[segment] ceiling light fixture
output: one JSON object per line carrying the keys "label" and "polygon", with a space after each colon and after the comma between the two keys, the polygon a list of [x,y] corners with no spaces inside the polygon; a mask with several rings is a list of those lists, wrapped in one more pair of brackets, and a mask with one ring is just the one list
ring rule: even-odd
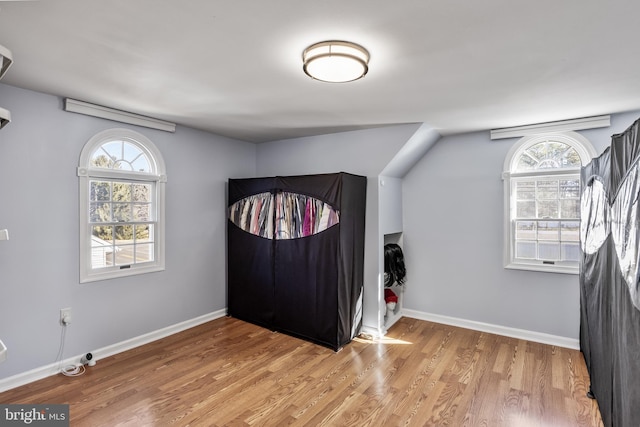
{"label": "ceiling light fixture", "polygon": [[369,52],[363,47],[354,43],[343,41],[324,41],[312,45],[306,48],[303,53],[303,69],[305,73],[314,79],[326,82],[337,83],[354,81],[365,76],[368,72]]}
{"label": "ceiling light fixture", "polygon": [[12,63],[13,62],[11,53],[8,49],[1,45],[0,46],[0,79],[2,78]]}

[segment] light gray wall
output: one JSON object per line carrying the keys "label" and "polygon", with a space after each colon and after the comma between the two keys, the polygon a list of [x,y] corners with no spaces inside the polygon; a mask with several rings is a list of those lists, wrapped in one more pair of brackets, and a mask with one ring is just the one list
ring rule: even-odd
{"label": "light gray wall", "polygon": [[[577,339],[579,332],[579,291],[578,276],[574,275],[508,270],[503,268],[503,184],[501,177],[505,156],[517,139],[491,141],[489,131],[443,137],[405,177],[403,185],[404,220],[404,247],[408,276],[403,307],[419,311]],[[612,127],[579,132],[591,141],[599,155],[609,144],[611,135],[625,130],[640,115],[639,111],[612,116]]]}
{"label": "light gray wall", "polygon": [[379,275],[382,243],[382,237],[379,232],[379,213],[378,209],[379,197],[378,176],[419,127],[418,123],[374,129],[340,133],[320,136],[276,141],[259,145],[257,151],[257,170],[259,176],[313,174],[318,173],[347,172],[368,177],[367,192],[367,203],[365,241],[365,260],[363,321],[365,326],[372,329],[378,329],[381,325],[379,305],[381,296]]}
{"label": "light gray wall", "polygon": [[[60,98],[0,84],[0,105],[11,111],[13,121],[0,132],[0,229],[9,229],[10,241],[0,241],[0,337],[8,347],[8,359],[0,365],[0,379],[53,363],[58,352],[61,330],[58,321],[60,308],[72,307],[73,321],[67,330],[64,356],[68,357],[110,345],[227,307],[225,265],[226,183],[228,178],[255,175],[257,146],[178,126],[174,134],[63,112]],[[112,127],[125,127],[136,130],[151,139],[163,154],[167,169],[166,202],[166,271],[79,285],[78,179],[75,172],[82,147],[95,133]]]}
{"label": "light gray wall", "polygon": [[402,188],[403,180],[400,178],[381,175],[378,181],[380,198],[379,202],[380,230],[381,235],[396,233],[400,233],[403,231],[402,198]]}

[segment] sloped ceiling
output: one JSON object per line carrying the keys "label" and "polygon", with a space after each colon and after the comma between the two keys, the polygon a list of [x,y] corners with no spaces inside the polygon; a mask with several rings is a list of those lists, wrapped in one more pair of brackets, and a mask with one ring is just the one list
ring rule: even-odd
{"label": "sloped ceiling", "polygon": [[[11,50],[15,61],[2,83],[102,105],[170,121],[246,141],[258,142],[404,123],[426,123],[442,135],[640,109],[640,57],[637,53],[639,1],[547,0],[524,2],[508,0],[467,1],[293,0],[256,1],[252,0],[44,0],[40,1],[0,1],[0,43]],[[328,39],[350,40],[365,46],[371,53],[370,72],[363,80],[345,84],[330,84],[313,81],[302,72],[301,53],[309,44]]]}

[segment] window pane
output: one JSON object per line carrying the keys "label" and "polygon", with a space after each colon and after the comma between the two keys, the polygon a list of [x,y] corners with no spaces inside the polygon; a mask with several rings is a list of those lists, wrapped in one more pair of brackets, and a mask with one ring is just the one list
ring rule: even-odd
{"label": "window pane", "polygon": [[558,200],[542,200],[538,202],[538,213],[537,217],[541,219],[546,218],[558,218]]}
{"label": "window pane", "polygon": [[579,238],[580,222],[578,221],[563,221],[561,224],[561,241],[566,242],[579,242]]}
{"label": "window pane", "polygon": [[113,265],[113,259],[112,230],[112,226],[92,226],[91,247],[91,259],[90,264],[92,269],[98,268],[102,268]]}
{"label": "window pane", "polygon": [[560,200],[561,214],[561,218],[580,218],[580,203],[579,199],[572,200],[569,199],[565,200]]}
{"label": "window pane", "polygon": [[108,203],[91,203],[89,209],[89,220],[91,223],[104,222],[111,222],[111,208],[110,210],[111,205]]}
{"label": "window pane", "polygon": [[99,246],[110,246],[113,239],[113,226],[92,226],[92,234],[91,245],[92,247]]}
{"label": "window pane", "polygon": [[120,201],[122,202],[127,201],[131,201],[131,192],[132,192],[130,183],[118,182],[113,182],[113,201]]}
{"label": "window pane", "polygon": [[148,221],[152,220],[150,213],[151,211],[151,206],[148,204],[133,204],[132,209],[133,207],[133,221]]}
{"label": "window pane", "polygon": [[562,167],[562,159],[564,156],[566,151],[571,148],[567,144],[555,141],[550,141],[538,144],[536,145],[541,147],[542,158],[548,161],[553,161],[554,165],[553,167]]}
{"label": "window pane", "polygon": [[560,261],[560,243],[540,242],[538,246],[538,258],[541,260],[545,260]]}
{"label": "window pane", "polygon": [[118,245],[116,249],[115,256],[115,265],[129,265],[134,263],[134,245]]}
{"label": "window pane", "polygon": [[519,159],[516,168],[517,171],[523,171],[532,170],[536,168],[538,163],[535,159],[524,153]]}
{"label": "window pane", "polygon": [[105,266],[111,266],[115,265],[115,252],[113,251],[109,251],[104,254],[104,258]]}
{"label": "window pane", "polygon": [[123,153],[121,158],[126,161],[130,163],[136,159],[143,155],[142,151],[135,145],[129,142],[123,142]]}
{"label": "window pane", "polygon": [[516,240],[536,240],[536,221],[516,221]]}
{"label": "window pane", "polygon": [[90,166],[101,168],[112,169],[114,163],[113,159],[101,150],[97,150],[92,156],[90,162]]}
{"label": "window pane", "polygon": [[114,253],[112,247],[91,247],[91,268],[94,269],[109,267],[114,265]]}
{"label": "window pane", "polygon": [[560,192],[560,199],[580,199],[580,182],[578,178],[574,180],[559,180]]}
{"label": "window pane", "polygon": [[532,158],[535,159],[537,165],[541,160],[543,160],[545,156],[545,142],[541,142],[541,143],[536,144],[528,148],[525,153]]}
{"label": "window pane", "polygon": [[[111,159],[112,163],[122,158],[122,141],[111,141],[101,145],[96,154],[101,155],[106,155]],[[117,169],[117,167],[114,168]]]}
{"label": "window pane", "polygon": [[133,225],[119,225],[114,227],[115,236],[116,240],[116,244],[118,245],[131,242],[133,239]]}
{"label": "window pane", "polygon": [[132,212],[131,205],[127,203],[113,203],[113,218],[114,222],[126,222],[132,220]]}
{"label": "window pane", "polygon": [[133,170],[131,164],[127,162],[122,160],[119,160],[114,163],[114,169],[129,171]]}
{"label": "window pane", "polygon": [[538,224],[538,240],[546,240],[559,241],[560,234],[559,233],[560,227],[560,223],[555,221],[539,221]]}
{"label": "window pane", "polygon": [[133,184],[132,191],[132,200],[138,202],[151,202],[151,184]]}
{"label": "window pane", "polygon": [[558,180],[538,180],[537,183],[537,199],[558,199]]}
{"label": "window pane", "polygon": [[153,261],[154,257],[153,244],[140,244],[136,246],[135,261],[137,263]]}
{"label": "window pane", "polygon": [[580,168],[582,165],[580,157],[577,151],[573,148],[570,148],[565,152],[562,164],[566,168]]}
{"label": "window pane", "polygon": [[110,182],[106,181],[90,181],[90,201],[109,201],[111,196],[111,190],[110,192],[111,187]]}
{"label": "window pane", "polygon": [[515,195],[517,200],[535,200],[535,181],[520,181],[516,183],[516,193]]}
{"label": "window pane", "polygon": [[562,255],[562,260],[565,261],[576,261],[576,262],[580,260],[580,252],[578,243],[561,243]]}
{"label": "window pane", "polygon": [[144,155],[142,155],[135,160],[131,163],[132,169],[132,170],[140,172],[145,172],[150,173],[151,171],[150,164],[148,158]]}
{"label": "window pane", "polygon": [[518,201],[516,205],[517,210],[516,215],[517,218],[536,218],[536,206],[535,201]]}
{"label": "window pane", "polygon": [[114,227],[116,249],[115,260],[116,265],[121,265],[132,264],[134,260],[134,252],[133,239],[134,225],[120,225]]}
{"label": "window pane", "polygon": [[537,169],[554,168],[558,167],[557,157],[557,153],[558,149],[557,143],[549,142],[541,142],[530,147],[527,151],[529,155],[537,160]]}
{"label": "window pane", "polygon": [[155,224],[148,224],[149,233],[149,237],[150,241],[155,241]]}
{"label": "window pane", "polygon": [[521,241],[517,241],[515,246],[516,254],[516,258],[525,259],[536,259],[536,242]]}
{"label": "window pane", "polygon": [[137,224],[139,225],[135,225],[135,231],[136,241],[137,243],[148,242],[152,241],[152,236],[150,230],[151,225],[149,224]]}

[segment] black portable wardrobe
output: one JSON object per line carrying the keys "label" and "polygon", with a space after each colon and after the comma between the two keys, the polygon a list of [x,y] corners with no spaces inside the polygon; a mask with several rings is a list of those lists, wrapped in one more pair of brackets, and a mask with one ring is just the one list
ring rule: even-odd
{"label": "black portable wardrobe", "polygon": [[366,187],[366,177],[341,172],[333,174],[239,179],[230,179],[228,186],[229,217],[228,222],[228,314],[233,317],[308,340],[337,350],[346,344],[359,332],[362,325],[362,308]]}
{"label": "black portable wardrobe", "polygon": [[591,392],[597,400],[601,415],[605,426],[629,427],[640,427],[640,285],[639,281],[640,255],[640,122],[637,121],[624,132],[613,136],[611,144],[603,154],[584,167],[581,172],[582,191],[581,208],[581,242],[582,256],[580,272],[580,295],[581,305],[580,344],[591,379]]}

